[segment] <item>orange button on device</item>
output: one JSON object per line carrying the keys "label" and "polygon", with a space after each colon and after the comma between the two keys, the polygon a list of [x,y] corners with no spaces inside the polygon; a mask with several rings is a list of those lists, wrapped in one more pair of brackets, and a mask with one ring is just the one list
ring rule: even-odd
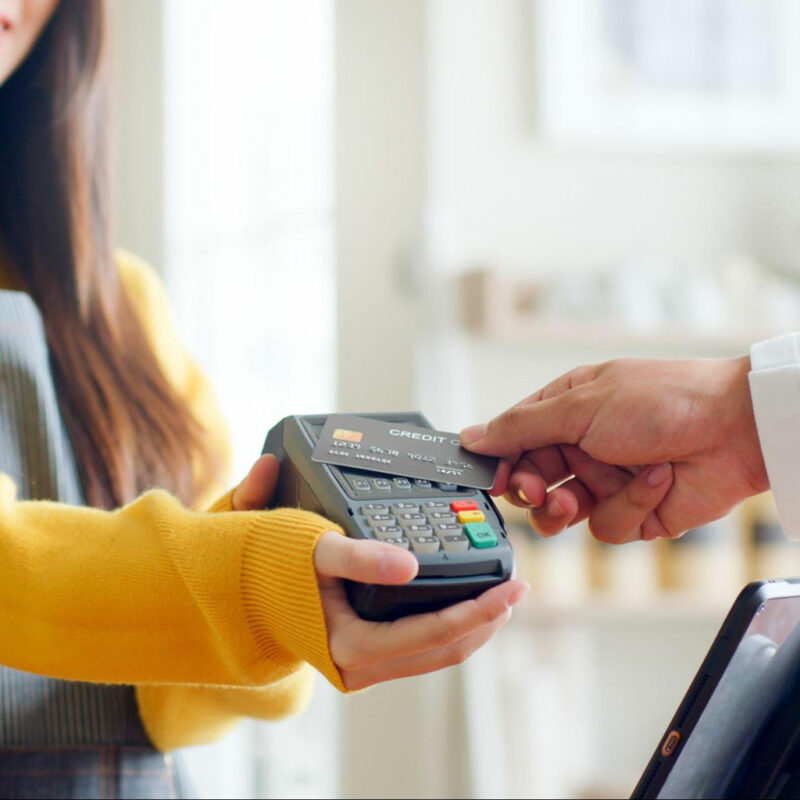
{"label": "orange button on device", "polygon": [[474,500],[455,500],[450,503],[450,507],[452,511],[457,513],[461,511],[474,510],[478,510],[479,508],[478,503]]}
{"label": "orange button on device", "polygon": [[679,731],[673,730],[668,734],[663,743],[661,750],[662,756],[667,757],[671,756],[675,751],[680,741],[681,737]]}
{"label": "orange button on device", "polygon": [[460,511],[457,516],[458,522],[462,524],[484,522],[485,518],[484,514],[479,510],[466,510],[464,511]]}

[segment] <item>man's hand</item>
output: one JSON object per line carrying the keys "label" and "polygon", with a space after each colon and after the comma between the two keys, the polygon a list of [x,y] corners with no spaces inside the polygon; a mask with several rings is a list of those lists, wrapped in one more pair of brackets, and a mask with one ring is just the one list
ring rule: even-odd
{"label": "man's hand", "polygon": [[531,507],[531,522],[542,535],[552,535],[586,518],[597,539],[611,543],[679,536],[687,530],[723,516],[741,500],[769,488],[755,424],[748,383],[749,357],[730,360],[691,360],[683,361],[623,360],[575,369],[491,421],[462,431],[462,445],[475,452],[505,457],[493,494],[504,494],[514,505]]}
{"label": "man's hand", "polygon": [[[486,592],[476,599],[463,602],[440,611],[382,623],[368,622],[357,616],[347,600],[342,579],[374,584],[401,585],[413,579],[418,571],[418,560],[410,553],[393,545],[372,541],[356,541],[331,530],[322,536],[315,550],[315,562],[331,654],[347,689],[358,690],[380,682],[429,672],[460,663],[490,639],[511,617],[511,609],[528,591],[528,585],[514,579]],[[258,510],[267,505],[277,484],[279,465],[275,457],[267,455],[260,458],[233,494],[234,510]]]}

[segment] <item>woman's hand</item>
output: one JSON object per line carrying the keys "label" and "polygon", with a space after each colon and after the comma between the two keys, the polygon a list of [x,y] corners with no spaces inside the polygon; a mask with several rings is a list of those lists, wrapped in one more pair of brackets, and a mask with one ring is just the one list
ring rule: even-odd
{"label": "woman's hand", "polygon": [[[412,554],[398,547],[376,541],[354,540],[332,531],[322,536],[315,550],[315,562],[331,654],[347,690],[358,690],[380,682],[430,672],[460,663],[490,639],[511,617],[511,607],[529,591],[526,583],[513,580],[489,590],[476,599],[462,602],[439,611],[407,617],[391,622],[368,622],[358,617],[347,600],[342,579],[374,584],[400,585],[411,581],[418,572],[418,561]],[[279,465],[273,456],[262,456],[233,493],[234,510],[263,510],[271,497],[278,479]]]}
{"label": "woman's hand", "polygon": [[494,493],[505,493],[512,503],[531,508],[531,523],[541,534],[552,535],[586,518],[595,537],[610,543],[678,536],[687,530],[723,516],[738,502],[769,487],[755,424],[748,381],[749,358],[725,360],[693,360],[687,361],[623,360],[575,369],[486,424],[462,431],[462,444],[475,452],[505,457]]}
{"label": "woman's hand", "polygon": [[412,554],[393,545],[371,541],[357,541],[330,531],[322,537],[316,549],[315,558],[332,655],[347,689],[359,689],[384,681],[430,672],[460,663],[485,643],[510,619],[512,606],[525,595],[529,587],[521,581],[512,580],[485,592],[474,600],[465,601],[439,611],[402,618],[392,622],[366,622],[356,615],[346,598],[341,578],[372,584],[399,585],[412,580],[417,574],[418,562]]}

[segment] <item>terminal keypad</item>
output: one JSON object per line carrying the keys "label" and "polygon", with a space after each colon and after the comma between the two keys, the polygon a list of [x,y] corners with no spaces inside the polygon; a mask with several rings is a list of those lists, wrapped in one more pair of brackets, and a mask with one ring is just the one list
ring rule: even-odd
{"label": "terminal keypad", "polygon": [[471,549],[484,549],[498,546],[497,535],[474,499],[463,499],[449,500],[411,500],[386,503],[374,502],[363,503],[359,509],[376,539],[410,550],[416,554],[455,554],[467,552]]}

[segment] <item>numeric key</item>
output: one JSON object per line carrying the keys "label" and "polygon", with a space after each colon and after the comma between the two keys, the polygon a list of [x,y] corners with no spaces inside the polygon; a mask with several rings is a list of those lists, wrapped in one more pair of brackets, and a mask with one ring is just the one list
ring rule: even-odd
{"label": "numeric key", "polygon": [[438,538],[434,536],[412,536],[410,540],[411,547],[415,553],[422,554],[430,554],[438,552],[440,549],[440,543]]}
{"label": "numeric key", "polygon": [[370,527],[375,528],[383,526],[392,526],[396,525],[396,520],[394,516],[387,514],[374,514],[367,517],[367,522]]}
{"label": "numeric key", "polygon": [[446,553],[459,553],[467,551],[470,547],[469,539],[461,534],[457,534],[453,535],[446,535],[439,537],[443,548]]}

